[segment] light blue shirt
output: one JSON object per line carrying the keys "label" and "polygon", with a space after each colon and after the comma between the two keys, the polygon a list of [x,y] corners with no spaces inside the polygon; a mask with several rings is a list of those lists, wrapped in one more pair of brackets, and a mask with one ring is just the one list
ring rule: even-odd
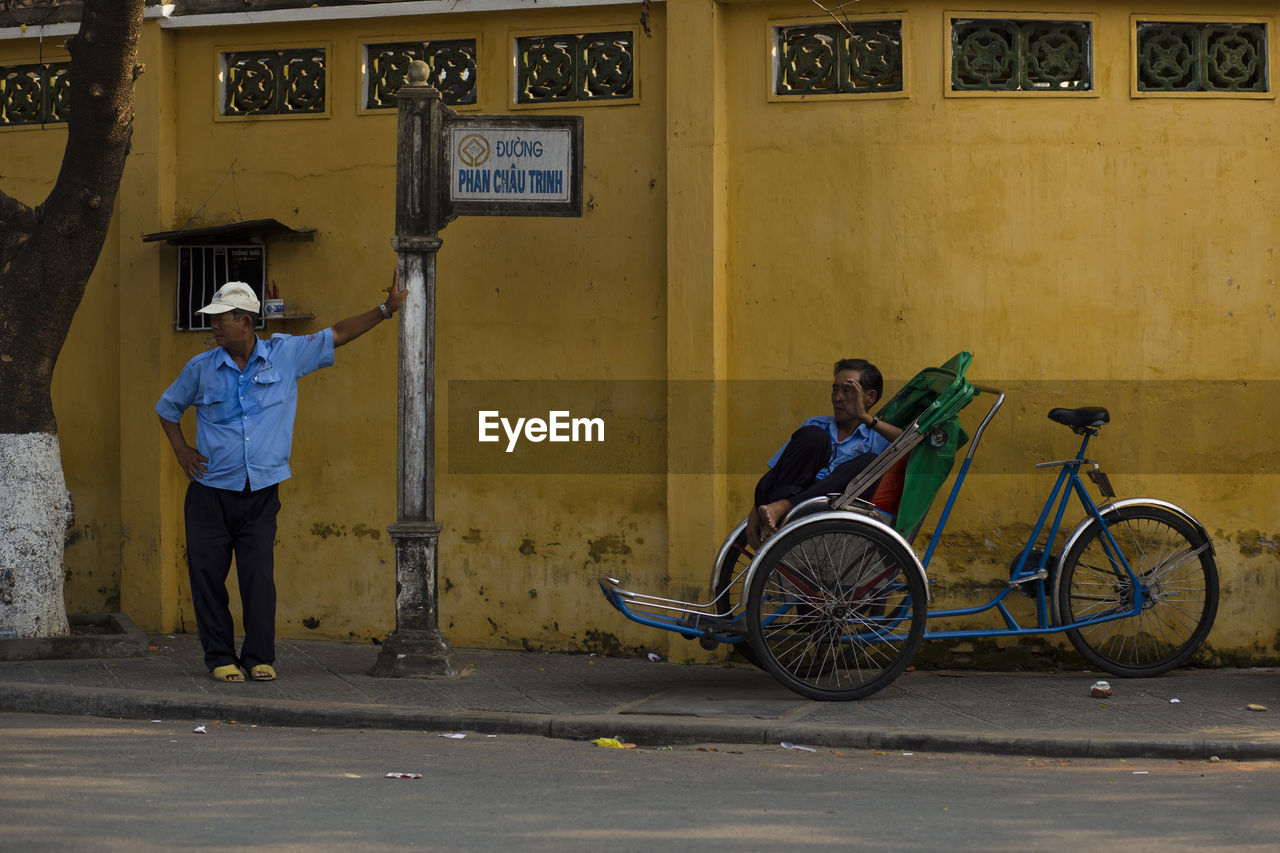
{"label": "light blue shirt", "polygon": [[[860,425],[846,438],[842,441],[837,440],[838,428],[834,416],[818,416],[807,419],[801,426],[817,425],[824,428],[829,434],[832,444],[832,455],[827,465],[818,472],[816,479],[820,480],[826,477],[839,465],[865,453],[879,454],[890,444],[888,440],[864,424]],[[789,439],[768,461],[768,467],[773,468],[789,443]]]}
{"label": "light blue shirt", "polygon": [[223,347],[201,354],[190,360],[156,405],[156,414],[168,421],[179,422],[188,406],[197,406],[197,451],[208,459],[206,474],[197,481],[210,487],[241,491],[247,482],[254,491],[281,482],[290,476],[289,460],[297,400],[297,379],[314,370],[334,364],[334,346],[331,328],[308,336],[272,335],[269,340],[259,339],[242,372]]}

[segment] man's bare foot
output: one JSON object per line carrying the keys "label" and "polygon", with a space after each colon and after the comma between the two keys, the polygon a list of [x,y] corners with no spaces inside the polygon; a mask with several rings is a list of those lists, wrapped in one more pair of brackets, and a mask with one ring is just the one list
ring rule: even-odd
{"label": "man's bare foot", "polygon": [[745,533],[748,545],[753,551],[757,551],[762,543],[761,536],[761,520],[758,511],[753,511],[748,514],[746,524]]}
{"label": "man's bare foot", "polygon": [[766,540],[776,533],[780,524],[793,505],[790,501],[783,499],[766,505],[762,505],[757,508],[756,514],[759,518],[762,531],[762,539]]}

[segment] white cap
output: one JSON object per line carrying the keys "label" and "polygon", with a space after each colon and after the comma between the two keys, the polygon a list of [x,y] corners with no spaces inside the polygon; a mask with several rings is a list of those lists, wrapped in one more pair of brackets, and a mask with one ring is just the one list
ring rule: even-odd
{"label": "white cap", "polygon": [[227,312],[236,309],[256,313],[260,312],[260,302],[252,288],[247,283],[235,281],[224,284],[213,296],[210,304],[200,309],[195,313],[208,314],[214,314]]}

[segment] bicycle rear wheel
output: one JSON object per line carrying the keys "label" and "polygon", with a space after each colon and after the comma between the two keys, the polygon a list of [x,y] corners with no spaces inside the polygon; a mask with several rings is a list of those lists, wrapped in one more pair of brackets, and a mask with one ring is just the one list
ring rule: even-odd
{"label": "bicycle rear wheel", "polygon": [[827,519],[781,534],[753,576],[747,592],[747,626],[751,644],[764,667],[782,684],[800,695],[819,700],[847,700],[865,697],[887,686],[905,669],[922,642],[927,616],[925,580],[910,550],[895,536],[876,527],[843,519]]}
{"label": "bicycle rear wheel", "polygon": [[[1108,513],[1103,520],[1143,590],[1143,608],[1131,615],[1065,632],[1075,649],[1092,664],[1117,676],[1144,677],[1159,675],[1185,663],[1205,641],[1215,619],[1219,595],[1218,573],[1208,538],[1178,514],[1158,507],[1130,506]],[[1064,557],[1059,570],[1056,597],[1059,620],[1063,625],[1111,616],[1133,610],[1136,597],[1134,585],[1100,526],[1095,523],[1080,537]]]}

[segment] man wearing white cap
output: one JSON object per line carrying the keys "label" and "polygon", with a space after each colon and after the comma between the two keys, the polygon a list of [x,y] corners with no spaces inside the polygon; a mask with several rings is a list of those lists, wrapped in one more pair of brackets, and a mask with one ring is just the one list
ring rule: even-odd
{"label": "man wearing white cap", "polygon": [[[319,333],[304,336],[274,335],[265,341],[254,332],[261,305],[252,288],[243,282],[227,282],[198,313],[207,314],[217,347],[190,360],[155,407],[179,464],[190,479],[184,507],[189,575],[197,625],[206,665],[218,681],[243,681],[245,669],[254,680],[274,680],[275,592],[273,552],[279,503],[277,485],[290,476],[289,459],[297,399],[297,378],[334,363],[334,351],[389,318],[403,304],[408,291],[400,288],[397,269],[385,302],[369,311],[350,317]],[[237,655],[225,582],[235,554],[245,636]],[[196,405],[197,447],[188,445],[179,422],[184,410]]]}

